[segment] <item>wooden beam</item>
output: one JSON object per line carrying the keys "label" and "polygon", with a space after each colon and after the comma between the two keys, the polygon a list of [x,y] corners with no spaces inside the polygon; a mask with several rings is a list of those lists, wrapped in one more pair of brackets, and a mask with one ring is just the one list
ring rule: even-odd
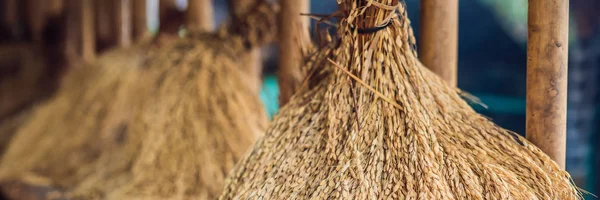
{"label": "wooden beam", "polygon": [[188,6],[186,14],[186,26],[188,30],[195,32],[214,31],[214,22],[213,5],[212,0],[188,0]]}
{"label": "wooden beam", "polygon": [[458,49],[458,0],[421,0],[420,36],[419,55],[424,65],[437,74],[449,84],[453,86],[457,86],[457,71]]}
{"label": "wooden beam", "polygon": [[567,94],[568,70],[568,52],[569,0],[529,0],[528,17],[527,90],[526,133],[527,139],[537,146],[554,160],[561,167],[565,168],[566,142]]}
{"label": "wooden beam", "polygon": [[279,36],[278,40],[279,44],[279,68],[277,73],[278,77],[278,83],[280,88],[279,103],[280,106],[286,105],[303,79],[301,69],[303,62],[303,57],[301,49],[301,42],[309,40],[309,22],[308,17],[301,16],[302,13],[308,13],[310,9],[310,0],[281,0],[280,2],[281,10],[278,17],[279,21],[278,28]]}

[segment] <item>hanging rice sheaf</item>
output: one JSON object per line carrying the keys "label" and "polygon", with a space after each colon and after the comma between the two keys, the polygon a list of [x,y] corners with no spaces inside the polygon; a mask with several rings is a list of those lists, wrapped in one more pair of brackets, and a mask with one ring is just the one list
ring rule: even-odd
{"label": "hanging rice sheaf", "polygon": [[157,88],[134,115],[134,119],[127,127],[126,136],[118,146],[107,148],[108,152],[103,154],[96,167],[97,172],[87,178],[72,192],[72,196],[81,199],[215,199],[221,191],[227,174],[266,128],[267,118],[254,85],[260,81],[260,76],[246,65],[252,57],[251,48],[271,41],[274,37],[275,11],[273,5],[264,1],[255,1],[247,13],[232,20],[231,26],[223,27],[217,34],[205,33],[194,33],[162,47],[148,59],[148,77],[153,80],[150,84]]}
{"label": "hanging rice sheaf", "polygon": [[34,185],[49,185],[57,189],[67,189],[73,187],[84,177],[92,173],[86,166],[91,165],[108,145],[120,140],[122,136],[121,124],[129,118],[130,113],[142,99],[147,90],[131,83],[137,83],[143,80],[138,71],[145,55],[141,52],[142,46],[130,49],[115,50],[102,56],[95,62],[74,69],[67,74],[57,94],[34,111],[27,122],[22,125],[11,141],[0,163],[0,182],[13,182]]}
{"label": "hanging rice sheaf", "polygon": [[340,20],[337,40],[332,51],[320,52],[327,55],[325,60],[309,67],[308,82],[277,115],[265,134],[256,144],[252,152],[240,162],[228,180],[220,199],[476,199],[581,199],[580,195],[566,172],[536,147],[518,135],[495,125],[488,119],[476,113],[461,97],[457,89],[449,86],[420,63],[414,50],[415,42],[405,6],[397,0],[337,0],[344,16]]}

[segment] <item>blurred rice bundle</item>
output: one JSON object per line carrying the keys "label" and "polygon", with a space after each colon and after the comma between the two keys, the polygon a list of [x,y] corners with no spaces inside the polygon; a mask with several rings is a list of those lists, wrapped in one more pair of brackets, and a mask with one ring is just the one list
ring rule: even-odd
{"label": "blurred rice bundle", "polygon": [[[18,179],[30,176],[38,176],[50,181],[56,188],[69,188],[77,183],[91,171],[80,170],[95,160],[102,152],[107,142],[117,140],[119,136],[119,127],[123,120],[127,119],[130,111],[141,99],[136,97],[143,97],[146,90],[131,84],[141,78],[135,71],[137,66],[141,66],[141,56],[137,50],[117,50],[101,57],[96,62],[74,69],[67,74],[63,83],[57,94],[35,110],[29,120],[20,127],[3,157],[0,166],[0,179],[4,181]],[[34,185],[38,183],[29,183]]]}
{"label": "blurred rice bundle", "polygon": [[97,171],[80,183],[71,193],[72,197],[84,199],[215,199],[222,189],[226,175],[265,129],[267,124],[267,117],[261,103],[255,85],[260,82],[260,75],[247,64],[253,59],[252,48],[272,41],[274,37],[276,8],[266,1],[258,0],[246,5],[247,11],[234,14],[229,26],[224,26],[216,33],[191,33],[185,37],[161,46],[159,50],[150,53],[146,62],[148,71],[143,77],[151,87],[155,88],[138,109],[133,114],[133,120],[124,127],[125,136],[117,143],[113,143],[89,171]]}

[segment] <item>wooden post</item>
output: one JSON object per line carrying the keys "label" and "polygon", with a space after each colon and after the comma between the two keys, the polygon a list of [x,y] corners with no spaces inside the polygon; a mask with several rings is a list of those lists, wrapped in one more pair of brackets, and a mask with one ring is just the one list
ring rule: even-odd
{"label": "wooden post", "polygon": [[103,51],[107,49],[112,48],[118,43],[118,34],[115,23],[116,19],[115,18],[116,14],[113,13],[118,12],[115,10],[116,6],[115,5],[116,1],[110,0],[96,0],[96,21],[95,19],[96,26],[96,38],[98,46],[98,51]]}
{"label": "wooden post", "polygon": [[160,22],[159,33],[162,35],[171,35],[175,34],[176,35],[183,21],[184,16],[180,16],[180,12],[177,8],[175,0],[159,0],[159,18]]}
{"label": "wooden post", "polygon": [[146,0],[134,0],[133,5],[134,3],[134,28],[133,32],[135,41],[139,41],[139,40],[144,38],[148,33],[147,18],[147,4]]}
{"label": "wooden post", "polygon": [[4,0],[3,5],[3,14],[2,18],[3,22],[7,27],[10,32],[10,36],[12,37],[16,36],[19,20],[18,8],[18,4],[17,0]]}
{"label": "wooden post", "polygon": [[437,74],[449,84],[453,86],[457,85],[458,29],[458,0],[421,0],[420,36],[419,55],[424,65]]}
{"label": "wooden post", "polygon": [[302,13],[308,13],[310,8],[310,0],[281,0],[280,2],[281,10],[278,17],[279,21],[278,27],[279,37],[279,58],[278,81],[280,89],[279,104],[281,106],[285,105],[290,99],[299,85],[301,84],[302,78],[301,68],[303,61],[300,43],[309,40],[309,22],[308,17],[301,16]]}
{"label": "wooden post", "polygon": [[[167,15],[173,10],[177,10],[176,5],[176,0],[158,0],[159,2],[159,11],[160,19],[167,18],[168,18]],[[162,24],[162,21],[161,22]]]}
{"label": "wooden post", "polygon": [[127,47],[131,45],[132,41],[132,0],[116,0],[115,5],[116,6],[115,11],[115,24],[118,35],[117,41],[120,47]]}
{"label": "wooden post", "polygon": [[81,7],[81,19],[82,47],[82,55],[84,60],[89,61],[93,60],[95,58],[96,42],[95,38],[94,4],[93,0],[82,0]]}
{"label": "wooden post", "polygon": [[29,0],[27,5],[28,11],[28,21],[29,27],[31,31],[32,40],[36,43],[41,44],[43,39],[43,31],[45,24],[46,10],[46,6],[47,0]]}
{"label": "wooden post", "polygon": [[82,12],[81,7],[81,0],[66,0],[67,22],[66,33],[65,50],[65,54],[67,58],[71,62],[78,59],[81,55],[81,31],[81,27],[82,21],[80,13]]}
{"label": "wooden post", "polygon": [[213,5],[212,0],[188,0],[188,6],[186,14],[186,23],[187,29],[193,32],[211,31],[215,30],[214,29]]}
{"label": "wooden post", "polygon": [[528,17],[527,90],[526,133],[527,139],[537,146],[563,168],[565,167],[566,145],[566,122],[568,67],[568,52],[569,0],[529,0]]}

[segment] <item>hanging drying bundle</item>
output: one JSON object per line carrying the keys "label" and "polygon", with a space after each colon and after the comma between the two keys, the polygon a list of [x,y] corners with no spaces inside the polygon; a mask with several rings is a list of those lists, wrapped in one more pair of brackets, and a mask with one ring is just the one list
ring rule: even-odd
{"label": "hanging drying bundle", "polygon": [[477,113],[462,99],[457,89],[449,86],[419,62],[414,48],[415,42],[405,7],[396,0],[337,0],[344,16],[339,23],[338,38],[331,52],[320,52],[327,57],[309,68],[306,87],[297,92],[288,105],[284,107],[249,155],[237,165],[219,199],[278,199],[283,198],[306,199],[539,199],[577,199],[581,198],[568,173],[561,169],[547,156],[536,147],[516,134],[501,128]]}
{"label": "hanging drying bundle", "polygon": [[61,189],[68,189],[74,186],[84,177],[93,172],[85,166],[92,164],[99,156],[108,144],[117,143],[122,136],[122,124],[128,119],[131,112],[147,91],[145,87],[138,87],[132,83],[141,81],[139,66],[143,64],[143,53],[136,48],[125,50],[116,50],[105,55],[92,64],[86,64],[80,68],[74,69],[67,74],[61,88],[53,97],[33,111],[28,121],[20,127],[9,145],[0,163],[0,181],[4,183],[14,181],[21,184],[38,185],[50,185],[54,188]]}
{"label": "hanging drying bundle", "polygon": [[251,57],[250,48],[271,41],[274,36],[275,11],[273,6],[265,1],[257,1],[250,5],[250,10],[242,17],[233,20],[231,26],[223,29],[217,34],[206,33],[189,35],[163,47],[148,60],[148,77],[153,77],[151,84],[157,88],[134,115],[134,120],[127,126],[127,136],[119,146],[108,148],[97,164],[95,173],[87,178],[72,192],[72,196],[84,199],[215,199],[221,191],[226,175],[265,129],[267,122],[266,114],[260,102],[258,93],[253,85],[260,81],[260,74],[256,74],[246,65]]}

